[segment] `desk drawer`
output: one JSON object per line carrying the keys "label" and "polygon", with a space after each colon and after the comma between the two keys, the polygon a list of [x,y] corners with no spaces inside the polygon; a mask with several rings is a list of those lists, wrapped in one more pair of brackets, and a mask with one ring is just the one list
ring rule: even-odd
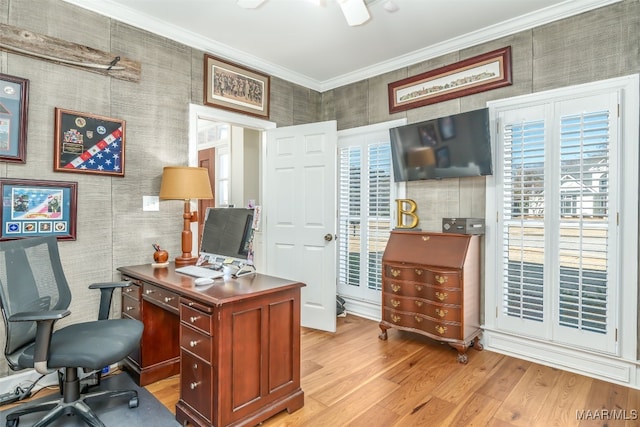
{"label": "desk drawer", "polygon": [[126,295],[136,300],[140,301],[140,293],[141,283],[139,280],[130,278],[125,276],[124,275],[123,280],[131,281],[131,285],[122,289],[122,296]]}
{"label": "desk drawer", "polygon": [[206,419],[211,423],[213,416],[213,402],[217,401],[213,395],[213,386],[212,370],[211,366],[194,356],[183,350],[181,353],[181,399],[188,405],[203,416]]}
{"label": "desk drawer", "polygon": [[159,287],[143,282],[143,297],[150,301],[158,304],[177,313],[179,305],[179,296],[176,294]]}
{"label": "desk drawer", "polygon": [[212,341],[211,337],[195,330],[183,323],[180,327],[180,343],[184,354],[184,350],[188,351],[202,358],[207,361],[211,361],[212,348]]}
{"label": "desk drawer", "polygon": [[131,297],[129,294],[122,294],[122,313],[132,318],[137,320],[141,320],[140,307],[140,301]]}
{"label": "desk drawer", "polygon": [[187,304],[181,304],[180,309],[180,317],[182,322],[191,326],[209,335],[212,335],[212,315],[197,309],[198,304],[187,301]]}

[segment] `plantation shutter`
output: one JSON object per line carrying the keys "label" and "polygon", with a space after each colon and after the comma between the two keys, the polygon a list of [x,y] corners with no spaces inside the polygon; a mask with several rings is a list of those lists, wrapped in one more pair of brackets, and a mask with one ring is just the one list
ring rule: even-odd
{"label": "plantation shutter", "polygon": [[361,139],[339,148],[339,210],[338,214],[339,230],[338,289],[341,294],[379,304],[381,287],[381,260],[391,230],[391,210],[392,170],[390,144],[385,130],[382,138],[378,135]]}
{"label": "plantation shutter", "polygon": [[544,224],[546,212],[545,195],[545,141],[547,133],[544,108],[532,108],[514,112],[503,117],[503,167],[501,172],[504,185],[502,243],[502,314],[507,317],[503,323],[504,328],[541,337],[539,323],[545,320],[545,229]]}
{"label": "plantation shutter", "polygon": [[501,329],[520,334],[612,353],[615,349],[615,298],[617,294],[616,239],[616,221],[611,212],[616,203],[617,177],[610,173],[617,161],[614,141],[617,137],[617,93],[612,93],[506,111],[498,115],[501,160],[495,170],[502,180],[501,213],[502,248],[500,261],[502,276],[498,321]]}

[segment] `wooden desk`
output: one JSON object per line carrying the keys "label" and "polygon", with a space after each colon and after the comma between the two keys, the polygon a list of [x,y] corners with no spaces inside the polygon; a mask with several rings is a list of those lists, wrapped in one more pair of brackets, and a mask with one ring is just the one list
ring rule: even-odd
{"label": "wooden desk", "polygon": [[139,350],[131,354],[124,362],[124,366],[141,386],[180,373],[180,399],[176,406],[176,418],[183,426],[188,422],[197,426],[226,426],[255,425],[285,409],[290,413],[304,406],[304,394],[300,386],[300,289],[305,284],[259,274],[235,278],[216,279],[215,284],[196,288],[192,277],[176,273],[173,264],[165,268],[153,268],[150,264],[118,268],[123,278],[134,283],[122,295],[122,316],[141,320],[145,326]]}

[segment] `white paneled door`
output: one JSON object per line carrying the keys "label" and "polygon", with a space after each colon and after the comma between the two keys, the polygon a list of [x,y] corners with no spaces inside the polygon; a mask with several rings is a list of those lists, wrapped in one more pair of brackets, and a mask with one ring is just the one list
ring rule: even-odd
{"label": "white paneled door", "polygon": [[265,253],[267,274],[300,281],[307,285],[302,290],[301,326],[333,332],[336,330],[336,180],[337,126],[335,120],[268,130],[267,135],[264,192],[267,203],[262,207],[267,241]]}

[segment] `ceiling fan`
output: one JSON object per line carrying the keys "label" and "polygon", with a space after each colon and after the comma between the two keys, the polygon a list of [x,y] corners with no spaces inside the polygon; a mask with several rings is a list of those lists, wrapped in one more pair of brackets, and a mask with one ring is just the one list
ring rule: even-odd
{"label": "ceiling fan", "polygon": [[[336,0],[342,11],[349,26],[358,26],[368,21],[370,17],[367,6],[379,0]],[[237,0],[238,6],[248,9],[255,9],[265,2],[267,0]],[[383,7],[387,12],[394,12],[398,10],[398,6],[391,0],[384,0]],[[319,6],[323,3],[323,0],[306,0]]]}

